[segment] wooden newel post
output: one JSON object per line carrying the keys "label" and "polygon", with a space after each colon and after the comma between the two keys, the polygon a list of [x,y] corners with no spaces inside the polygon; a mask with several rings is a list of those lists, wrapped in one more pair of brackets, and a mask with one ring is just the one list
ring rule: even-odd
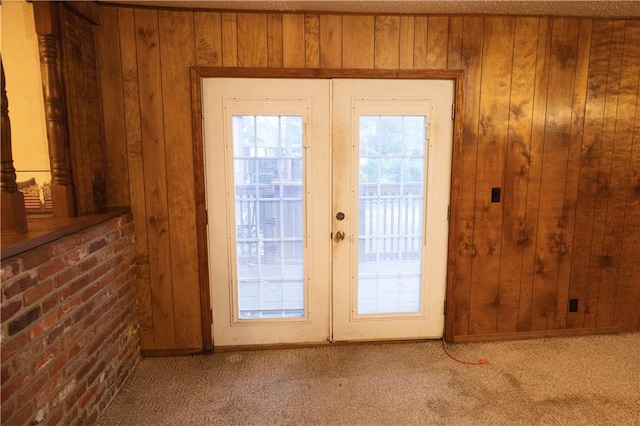
{"label": "wooden newel post", "polygon": [[34,2],[34,12],[36,31],[38,35],[38,40],[45,110],[45,118],[52,177],[51,188],[54,216],[63,217],[70,217],[75,215],[75,208],[69,144],[67,129],[66,107],[62,82],[60,75],[60,65],[57,6],[54,2]]}
{"label": "wooden newel post", "polygon": [[1,148],[0,174],[1,212],[1,227],[3,233],[27,232],[27,224],[23,194],[17,189],[15,169],[13,165],[10,121],[8,113],[8,99],[6,93],[6,85],[4,68],[0,57],[1,89],[1,100],[0,104],[1,116],[1,138],[0,142]]}

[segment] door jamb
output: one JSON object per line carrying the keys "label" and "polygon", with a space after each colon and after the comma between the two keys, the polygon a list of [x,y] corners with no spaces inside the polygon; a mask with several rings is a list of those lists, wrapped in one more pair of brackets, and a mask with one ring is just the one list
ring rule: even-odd
{"label": "door jamb", "polygon": [[207,208],[205,189],[203,115],[202,92],[202,79],[212,77],[257,78],[288,78],[326,79],[341,78],[374,79],[409,79],[454,80],[454,95],[452,157],[450,201],[449,234],[447,256],[447,272],[444,311],[445,315],[444,338],[448,341],[454,341],[454,321],[455,317],[454,284],[459,222],[458,201],[460,197],[462,129],[464,70],[401,70],[286,68],[237,68],[203,67],[190,67],[191,100],[192,118],[196,227],[198,260],[203,353],[207,353],[213,351],[212,317],[208,257]]}

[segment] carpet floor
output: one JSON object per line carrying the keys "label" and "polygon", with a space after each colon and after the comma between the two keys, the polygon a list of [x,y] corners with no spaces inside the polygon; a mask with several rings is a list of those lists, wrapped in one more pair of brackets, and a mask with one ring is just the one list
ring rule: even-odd
{"label": "carpet floor", "polygon": [[426,425],[640,425],[640,333],[613,335],[450,345],[450,349],[457,357],[468,360],[487,358],[489,363],[481,365],[459,364],[446,355],[440,341],[408,343],[357,345],[313,348],[227,352],[197,356],[142,359],[122,390],[99,419],[99,425]]}

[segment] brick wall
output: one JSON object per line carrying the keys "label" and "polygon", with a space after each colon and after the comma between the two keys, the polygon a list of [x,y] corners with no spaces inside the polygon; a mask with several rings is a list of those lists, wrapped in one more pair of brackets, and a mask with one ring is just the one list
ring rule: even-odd
{"label": "brick wall", "polygon": [[3,426],[30,424],[93,424],[118,390],[139,359],[139,343],[133,256],[133,224],[130,214],[111,220],[2,261],[1,270],[1,338],[1,417]]}

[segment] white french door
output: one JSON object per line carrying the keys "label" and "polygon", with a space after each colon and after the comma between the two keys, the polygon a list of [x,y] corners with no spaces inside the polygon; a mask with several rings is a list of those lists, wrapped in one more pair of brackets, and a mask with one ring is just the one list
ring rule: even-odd
{"label": "white french door", "polygon": [[333,198],[333,334],[334,340],[372,340],[434,338],[442,336],[444,324],[444,307],[452,135],[451,109],[453,92],[453,81],[383,80],[335,80],[333,87],[333,177],[334,183]]}
{"label": "white french door", "polygon": [[453,81],[336,79],[332,80],[211,78],[203,80],[206,186],[208,210],[209,264],[212,301],[214,346],[220,346],[441,337],[443,329],[452,130]]}

